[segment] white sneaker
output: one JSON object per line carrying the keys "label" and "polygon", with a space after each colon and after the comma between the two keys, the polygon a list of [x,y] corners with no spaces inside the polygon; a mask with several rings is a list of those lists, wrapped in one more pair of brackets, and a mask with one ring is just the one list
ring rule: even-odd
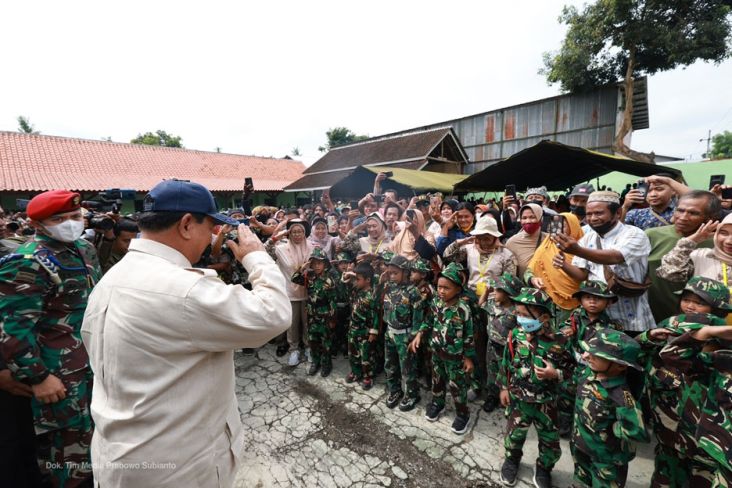
{"label": "white sneaker", "polygon": [[312,362],[312,359],[311,354],[309,349],[307,349],[305,350],[305,354],[307,361],[308,362]]}
{"label": "white sneaker", "polygon": [[292,367],[296,366],[299,364],[300,360],[300,354],[299,350],[296,350],[292,352],[291,353],[288,360],[288,365]]}

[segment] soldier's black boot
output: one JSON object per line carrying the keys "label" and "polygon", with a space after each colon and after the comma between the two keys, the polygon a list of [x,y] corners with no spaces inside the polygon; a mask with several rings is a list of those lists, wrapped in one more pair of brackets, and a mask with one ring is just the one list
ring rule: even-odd
{"label": "soldier's black boot", "polygon": [[517,481],[517,476],[520,464],[521,457],[511,453],[505,460],[501,468],[500,477],[504,485],[509,486],[514,486]]}
{"label": "soldier's black boot", "polygon": [[537,463],[535,466],[533,481],[535,488],[551,488],[551,471],[543,467]]}
{"label": "soldier's black boot", "polygon": [[499,399],[495,396],[489,395],[487,399],[485,401],[482,408],[486,413],[490,413],[496,409],[498,407],[499,403]]}
{"label": "soldier's black boot", "polygon": [[391,393],[390,394],[386,401],[386,406],[391,409],[392,409],[398,404],[401,399],[403,395],[403,393],[400,389],[396,391]]}

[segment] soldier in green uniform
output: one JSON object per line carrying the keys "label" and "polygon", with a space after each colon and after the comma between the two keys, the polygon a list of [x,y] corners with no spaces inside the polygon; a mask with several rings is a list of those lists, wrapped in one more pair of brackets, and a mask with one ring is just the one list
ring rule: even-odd
{"label": "soldier in green uniform", "polygon": [[503,356],[507,338],[510,331],[517,326],[514,307],[511,298],[518,295],[522,287],[522,282],[516,277],[509,273],[505,273],[493,282],[493,296],[488,296],[482,307],[487,317],[487,336],[489,341],[487,371],[487,396],[482,409],[489,413],[495,410],[499,404],[499,395],[500,389],[498,384],[499,364]]}
{"label": "soldier in green uniform", "polygon": [[576,365],[572,374],[559,384],[558,408],[559,412],[559,427],[560,437],[568,437],[571,433],[576,392],[577,385],[582,377],[587,375],[591,372],[582,358],[583,352],[580,345],[582,341],[588,341],[597,330],[603,328],[611,328],[622,331],[624,327],[610,318],[606,311],[611,304],[617,302],[618,298],[610,291],[605,283],[594,280],[588,280],[581,283],[579,290],[572,296],[580,301],[580,306],[570,312],[569,316],[560,327],[560,332],[569,339],[569,345],[574,357]]}
{"label": "soldier in green uniform", "polygon": [[507,410],[508,419],[504,443],[506,458],[501,469],[501,479],[508,487],[515,484],[524,444],[529,427],[533,424],[536,429],[539,442],[539,455],[536,462],[533,479],[535,486],[542,488],[551,486],[551,471],[561,455],[559,436],[557,428],[557,384],[570,373],[572,360],[566,345],[566,337],[555,333],[552,318],[553,303],[545,292],[534,288],[523,288],[519,294],[513,298],[518,326],[509,333],[499,373],[500,397],[501,403]]}
{"label": "soldier in green uniform", "polygon": [[79,194],[63,190],[54,190],[37,195],[28,204],[27,213],[36,232],[35,238],[2,259],[0,266],[0,350],[15,380],[31,385],[33,394],[32,407],[38,446],[40,468],[50,476],[53,486],[68,487],[91,485],[92,473],[89,450],[93,429],[90,411],[92,374],[80,334],[81,324],[91,289],[102,275],[94,247],[80,238],[84,227]]}
{"label": "soldier in green uniform", "polygon": [[[435,289],[431,281],[432,273],[429,263],[425,259],[418,258],[411,263],[410,282],[417,288],[420,293],[422,301],[426,305],[424,311],[423,322],[427,322],[430,320],[431,308],[429,305],[435,295]],[[429,345],[429,332],[423,332],[422,337],[421,345],[427,347],[421,347],[416,351],[417,361],[417,372],[418,376],[424,383],[424,387],[431,390],[432,386],[432,372],[431,351]]]}
{"label": "soldier in green uniform", "polygon": [[710,463],[709,469],[710,473],[707,479],[701,480],[697,477],[690,477],[688,486],[708,486],[729,488],[732,484],[732,326],[705,326],[697,330],[690,330],[664,347],[660,352],[660,356],[664,363],[688,374],[698,373],[707,377],[708,392],[700,408],[695,438],[700,451],[704,453]]}
{"label": "soldier in green uniform", "polygon": [[376,315],[376,307],[372,285],[373,270],[368,263],[361,263],[351,272],[344,273],[344,277],[348,279],[351,286],[351,314],[349,323],[348,334],[349,359],[351,370],[346,379],[347,384],[361,380],[363,390],[369,390],[373,384],[371,361],[371,352],[372,344],[378,334],[378,319]]}
{"label": "soldier in green uniform", "polygon": [[657,328],[639,335],[637,339],[642,348],[641,364],[645,366],[647,380],[644,400],[648,405],[651,426],[656,438],[654,472],[650,482],[652,487],[672,487],[683,486],[688,480],[694,480],[693,486],[711,486],[711,461],[699,451],[695,436],[701,408],[708,391],[707,372],[682,371],[663,360],[659,353],[669,340],[681,334],[707,326],[723,326],[729,309],[730,292],[722,282],[694,275],[682,290],[674,293],[681,295],[680,304],[681,314],[664,319]]}
{"label": "soldier in green uniform", "polygon": [[446,391],[448,385],[454,401],[457,415],[452,425],[452,431],[459,435],[466,433],[470,415],[467,403],[467,395],[468,381],[466,377],[474,368],[471,358],[474,347],[474,337],[473,324],[470,309],[460,298],[463,285],[463,279],[457,263],[449,263],[440,274],[437,286],[437,296],[432,301],[430,319],[423,321],[419,331],[410,345],[410,350],[415,354],[420,347],[422,336],[425,332],[430,332],[430,347],[433,353],[432,403],[427,407],[425,419],[435,422],[445,407]]}
{"label": "soldier in green uniform", "polygon": [[[418,289],[409,283],[410,262],[403,256],[397,255],[390,260],[387,268],[388,280],[384,283],[383,320],[386,326],[384,351],[387,386],[389,393],[386,403],[388,408],[394,408],[399,402],[399,409],[403,411],[412,410],[420,400],[419,387],[416,372],[415,356],[407,348],[422,323],[424,305]],[[402,389],[402,377],[406,384],[406,397]]]}
{"label": "soldier in green uniform", "polygon": [[635,401],[627,384],[626,371],[628,367],[641,369],[637,362],[641,346],[633,339],[622,331],[606,328],[597,330],[589,340],[580,343],[585,352],[584,359],[593,373],[581,380],[577,389],[575,408],[575,420],[573,430],[571,448],[575,466],[573,479],[585,486],[596,488],[604,487],[617,488],[625,486],[629,461],[635,457],[635,442],[649,442],[649,437],[643,421],[641,410]]}
{"label": "soldier in green uniform", "polygon": [[327,270],[330,265],[329,261],[322,248],[316,247],[312,252],[307,262],[297,271],[292,275],[292,282],[305,287],[307,291],[307,298],[306,303],[308,326],[308,336],[311,352],[311,364],[307,374],[313,376],[321,369],[321,377],[327,377],[332,370],[331,346],[332,332],[335,326],[336,300],[336,286],[333,277]]}

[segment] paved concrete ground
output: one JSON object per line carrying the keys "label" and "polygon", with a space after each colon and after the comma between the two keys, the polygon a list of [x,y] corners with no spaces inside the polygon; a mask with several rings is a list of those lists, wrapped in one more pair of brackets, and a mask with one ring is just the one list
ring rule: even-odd
{"label": "paved concrete ground", "polygon": [[[430,398],[429,392],[423,391],[421,404],[414,410],[406,413],[385,408],[385,381],[382,373],[370,391],[363,391],[358,384],[346,384],[344,379],[348,371],[347,359],[339,357],[335,360],[333,373],[327,378],[306,376],[307,362],[291,369],[286,363],[287,356],[277,359],[273,346],[268,345],[252,356],[237,355],[237,395],[246,433],[244,466],[238,474],[235,487],[363,487],[486,487],[501,486],[498,473],[503,460],[502,434],[506,422],[501,411],[487,414],[480,409],[481,403],[471,402],[471,419],[468,432],[460,437],[449,430],[455,413],[448,393],[448,407],[435,424],[424,419],[425,408]],[[636,488],[648,486],[652,465],[652,449],[646,444],[631,464],[628,487]],[[525,446],[518,487],[532,487],[533,466],[536,455],[536,435],[532,428]],[[568,444],[562,440],[562,457],[553,473],[554,486],[565,487],[571,484],[572,462]]]}

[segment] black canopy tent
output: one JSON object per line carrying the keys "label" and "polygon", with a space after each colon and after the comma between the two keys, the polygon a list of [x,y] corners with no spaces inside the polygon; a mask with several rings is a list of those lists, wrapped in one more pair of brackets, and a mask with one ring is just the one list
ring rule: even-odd
{"label": "black canopy tent", "polygon": [[666,173],[683,182],[682,172],[673,168],[640,162],[622,157],[597,152],[552,141],[544,140],[505,159],[496,163],[456,184],[455,191],[503,191],[508,184],[515,184],[518,190],[531,187],[546,186],[549,191],[563,191],[577,184],[588,181],[614,171],[640,176],[649,176],[660,173]]}

